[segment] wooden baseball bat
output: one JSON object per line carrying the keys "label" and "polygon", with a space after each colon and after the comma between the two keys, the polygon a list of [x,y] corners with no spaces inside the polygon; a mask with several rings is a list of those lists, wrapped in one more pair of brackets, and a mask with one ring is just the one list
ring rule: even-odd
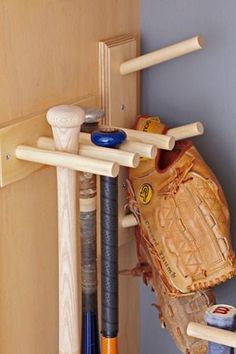
{"label": "wooden baseball bat", "polygon": [[[59,354],[79,354],[79,330],[78,307],[77,261],[76,222],[76,172],[71,169],[63,167],[57,167],[57,181],[58,203],[58,239],[59,243],[58,247],[59,267]],[[79,142],[80,127],[84,120],[84,112],[81,108],[74,106],[58,106],[50,109],[47,113],[47,118],[49,123],[52,127],[55,144],[57,150],[77,153]]]}

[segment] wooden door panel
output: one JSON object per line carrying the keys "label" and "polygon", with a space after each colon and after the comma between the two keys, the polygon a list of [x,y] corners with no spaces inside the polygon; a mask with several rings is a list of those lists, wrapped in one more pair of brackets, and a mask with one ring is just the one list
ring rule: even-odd
{"label": "wooden door panel", "polygon": [[[88,94],[98,96],[99,85],[98,42],[102,39],[129,32],[139,38],[139,0],[0,0],[0,123],[41,112],[54,105],[66,102],[74,102]],[[58,354],[58,327],[57,236],[56,182],[54,168],[46,168],[0,190],[0,354]],[[138,285],[136,279],[129,283],[124,279],[120,284],[126,284],[122,290],[121,306],[123,307],[121,318],[121,326],[128,324],[127,331],[121,330],[121,339],[120,352],[137,353],[138,322],[132,324],[128,311],[131,302],[127,302],[128,290],[135,296],[134,303],[138,304]],[[130,266],[134,265],[134,254],[133,245],[129,244],[121,252],[121,259],[124,259],[127,267],[127,254]],[[128,345],[124,334],[130,331],[135,339]]]}
{"label": "wooden door panel", "polygon": [[139,8],[137,0],[128,1],[123,0],[22,0],[0,0],[0,38],[1,42],[0,61],[1,73],[0,92],[4,98],[0,104],[0,122],[44,110],[55,104],[72,100],[76,101],[77,98],[89,94],[98,93],[98,40],[128,31],[134,34],[138,34],[138,14]]}

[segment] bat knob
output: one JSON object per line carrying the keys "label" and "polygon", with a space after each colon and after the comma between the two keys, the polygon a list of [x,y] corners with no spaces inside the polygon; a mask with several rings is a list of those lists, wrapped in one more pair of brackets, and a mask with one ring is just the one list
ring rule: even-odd
{"label": "bat knob", "polygon": [[[208,325],[232,331],[235,329],[236,310],[233,306],[221,304],[222,305],[216,305],[212,306],[206,311],[205,315],[205,319]],[[233,352],[229,347],[224,346],[224,345],[211,342],[209,342],[208,345],[208,353],[211,354],[220,353],[224,354],[223,353],[227,354]]]}
{"label": "bat knob", "polygon": [[51,125],[53,133],[56,149],[60,151],[64,151],[72,153],[76,153],[78,149],[80,129],[82,124],[84,121],[84,113],[83,109],[77,106],[69,105],[61,105],[50,108],[47,113],[47,122]]}
{"label": "bat knob", "polygon": [[94,144],[98,146],[114,148],[121,144],[126,138],[127,136],[125,132],[123,130],[111,128],[107,128],[102,130],[93,132],[91,135],[91,140]]}
{"label": "bat knob", "polygon": [[99,122],[105,115],[104,111],[101,110],[101,109],[94,107],[86,107],[88,108],[84,108],[85,118],[84,122],[81,127],[81,130],[82,132],[91,133],[99,128],[98,127]]}
{"label": "bat knob", "polygon": [[85,117],[85,123],[93,123],[97,122],[102,118],[106,115],[105,114],[104,111],[96,107],[86,107],[85,109],[84,107]]}
{"label": "bat knob", "polygon": [[49,124],[54,127],[61,128],[69,128],[80,127],[81,125],[84,121],[84,112],[81,108],[77,106],[67,105],[62,105],[58,106],[55,106],[48,110],[47,115],[47,119]]}
{"label": "bat knob", "polygon": [[236,310],[233,306],[222,304],[218,305],[211,306],[206,312],[205,315],[205,319],[208,324],[219,328],[229,329],[234,329],[233,327],[235,326]]}

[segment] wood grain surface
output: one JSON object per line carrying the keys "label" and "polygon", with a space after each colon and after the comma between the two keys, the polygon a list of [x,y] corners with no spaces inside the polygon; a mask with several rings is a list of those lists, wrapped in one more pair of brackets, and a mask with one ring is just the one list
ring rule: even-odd
{"label": "wood grain surface", "polygon": [[[98,97],[99,85],[98,40],[124,33],[131,33],[139,38],[139,0],[133,0],[66,0],[20,0],[0,0],[0,96],[0,123],[7,122],[43,111],[57,104],[74,102],[89,94]],[[57,234],[56,187],[55,168],[45,168],[20,181],[0,189],[0,329],[0,353],[9,354],[56,354],[58,350],[58,307]],[[120,349],[123,353],[138,353],[138,305],[131,320],[130,306],[138,300],[138,285],[136,280],[127,281],[121,300],[122,312],[121,324]],[[124,255],[132,268],[133,262],[130,256],[133,252],[133,244]],[[132,337],[132,341],[127,344],[125,331]],[[128,295],[128,286],[134,295]]]}
{"label": "wood grain surface", "polygon": [[[78,263],[77,250],[77,232],[76,228],[77,224],[76,193],[76,171],[71,169],[59,166],[57,169],[57,188],[58,232],[58,252],[59,274],[59,354],[79,354],[80,343],[79,340],[79,320],[78,297],[78,276],[77,267]],[[52,128],[55,145],[57,150],[77,154],[79,146],[79,137],[81,126],[84,121],[84,112],[79,106],[61,105],[51,108],[47,113],[47,119]]]}

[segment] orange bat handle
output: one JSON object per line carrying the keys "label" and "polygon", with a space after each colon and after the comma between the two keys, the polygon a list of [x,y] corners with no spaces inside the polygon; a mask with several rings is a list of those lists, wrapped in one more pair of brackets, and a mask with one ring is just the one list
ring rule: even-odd
{"label": "orange bat handle", "polygon": [[118,354],[118,342],[116,337],[114,338],[110,338],[102,337],[102,354]]}

